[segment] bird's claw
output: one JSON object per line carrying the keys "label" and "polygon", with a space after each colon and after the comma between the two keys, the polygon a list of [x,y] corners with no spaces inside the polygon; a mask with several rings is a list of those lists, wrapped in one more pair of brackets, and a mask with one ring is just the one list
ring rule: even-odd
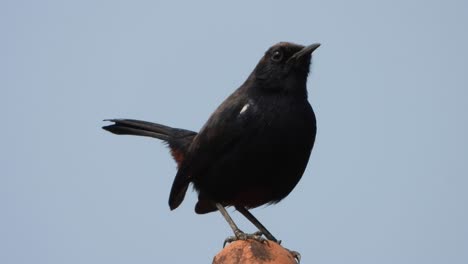
{"label": "bird's claw", "polygon": [[[260,231],[250,234],[245,233],[238,229],[234,231],[234,236],[231,236],[225,239],[223,244],[223,248],[227,245],[225,244],[231,243],[238,240],[245,240],[252,239],[257,241],[261,243],[268,241],[268,240],[263,237],[264,234]],[[299,264],[301,260],[301,255],[299,252],[287,249],[285,249],[289,251],[296,261]],[[279,244],[281,244],[281,240],[277,240],[279,241],[273,241]]]}
{"label": "bird's claw", "polygon": [[266,241],[265,237],[264,239],[263,237],[263,233],[260,231],[250,234],[245,233],[240,230],[236,230],[234,236],[231,236],[225,239],[223,245],[223,249],[227,243],[230,243],[239,240],[245,240],[252,239],[262,243]]}
{"label": "bird's claw", "polygon": [[299,252],[290,250],[288,248],[288,250],[294,258],[298,264],[300,263],[301,259],[301,254]]}

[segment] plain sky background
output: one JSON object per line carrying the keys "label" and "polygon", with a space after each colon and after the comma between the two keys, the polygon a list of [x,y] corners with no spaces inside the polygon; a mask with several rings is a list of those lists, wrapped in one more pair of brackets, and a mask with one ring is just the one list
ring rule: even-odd
{"label": "plain sky background", "polygon": [[[268,47],[280,41],[290,41],[302,44],[323,43],[315,53],[308,84],[310,99],[318,119],[317,141],[306,173],[292,194],[278,205],[254,209],[253,213],[288,247],[302,253],[303,263],[468,264],[468,2],[460,1],[173,1],[169,4],[156,1],[25,1],[1,0],[0,5],[0,264],[111,263],[210,263],[231,231],[219,213],[196,215],[193,209],[197,195],[189,191],[181,207],[171,213],[166,202],[176,167],[163,143],[147,138],[116,136],[101,130],[104,118],[132,118],[153,121],[198,131],[216,106],[244,81]],[[234,217],[245,231],[256,231],[234,211]]]}

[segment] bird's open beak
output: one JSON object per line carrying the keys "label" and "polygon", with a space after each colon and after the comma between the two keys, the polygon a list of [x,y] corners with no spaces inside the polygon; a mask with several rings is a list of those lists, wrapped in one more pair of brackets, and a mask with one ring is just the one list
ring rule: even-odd
{"label": "bird's open beak", "polygon": [[301,50],[293,55],[288,61],[288,62],[293,61],[297,61],[299,60],[305,56],[309,55],[321,45],[320,43],[316,43],[305,47]]}

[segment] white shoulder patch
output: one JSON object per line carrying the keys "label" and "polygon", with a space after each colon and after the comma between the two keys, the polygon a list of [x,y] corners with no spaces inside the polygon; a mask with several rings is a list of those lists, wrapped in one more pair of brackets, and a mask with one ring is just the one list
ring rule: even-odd
{"label": "white shoulder patch", "polygon": [[249,104],[245,104],[239,113],[240,114],[241,114],[246,111],[249,107],[250,105]]}

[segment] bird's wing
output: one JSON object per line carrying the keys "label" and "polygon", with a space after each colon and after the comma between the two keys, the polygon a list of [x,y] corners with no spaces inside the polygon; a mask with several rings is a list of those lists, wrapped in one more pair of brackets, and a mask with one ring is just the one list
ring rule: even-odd
{"label": "bird's wing", "polygon": [[190,147],[186,158],[180,168],[174,180],[169,199],[169,204],[171,209],[177,208],[184,199],[185,193],[191,180],[204,172],[221,157],[230,151],[247,135],[244,132],[246,125],[256,122],[251,113],[255,106],[250,104],[248,98],[243,94],[237,91],[225,100],[212,115],[194,139]]}

